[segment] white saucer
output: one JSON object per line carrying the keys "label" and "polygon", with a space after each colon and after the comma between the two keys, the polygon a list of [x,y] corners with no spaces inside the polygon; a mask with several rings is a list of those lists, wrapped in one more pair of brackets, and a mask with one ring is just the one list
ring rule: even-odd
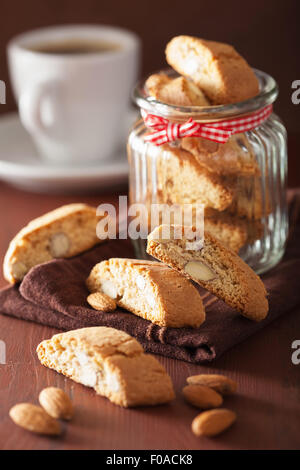
{"label": "white saucer", "polygon": [[23,127],[17,113],[11,113],[0,117],[0,179],[23,189],[39,192],[71,192],[94,191],[125,184],[128,179],[128,166],[126,154],[126,139],[130,128],[137,117],[137,112],[132,109],[128,111],[120,138],[120,149],[108,160],[85,166],[62,166],[48,163],[39,156],[31,137]]}

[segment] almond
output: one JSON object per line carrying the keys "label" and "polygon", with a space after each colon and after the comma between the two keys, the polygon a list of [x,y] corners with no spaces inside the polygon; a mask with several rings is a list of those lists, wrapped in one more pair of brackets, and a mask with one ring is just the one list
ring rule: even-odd
{"label": "almond", "polygon": [[193,278],[197,280],[204,281],[209,281],[213,280],[217,278],[217,276],[211,268],[201,261],[196,260],[194,261],[189,261],[184,267],[184,271],[188,274]]}
{"label": "almond", "polygon": [[69,250],[70,246],[70,241],[68,237],[65,233],[61,232],[60,233],[56,233],[51,236],[50,243],[50,249],[51,255],[55,258],[65,257],[67,254]]}
{"label": "almond", "polygon": [[217,409],[204,412],[195,417],[192,423],[192,431],[197,437],[202,435],[210,437],[215,436],[219,434],[224,431],[232,425],[236,419],[236,414],[232,411],[228,409]]}
{"label": "almond", "polygon": [[47,414],[45,410],[38,406],[28,403],[20,403],[12,407],[9,412],[9,415],[14,422],[16,424],[25,429],[39,434],[52,435],[59,435],[61,432],[61,430],[59,422]]}
{"label": "almond", "polygon": [[223,395],[228,395],[236,392],[237,388],[237,383],[231,379],[223,375],[213,374],[201,374],[199,375],[191,376],[187,378],[187,383],[193,385],[203,385],[211,388]]}
{"label": "almond", "polygon": [[188,385],[183,388],[183,394],[186,400],[187,401],[194,406],[203,409],[213,408],[219,406],[223,403],[223,399],[221,395],[212,389],[208,387],[201,385]]}
{"label": "almond", "polygon": [[28,269],[26,265],[20,261],[16,261],[18,262],[13,263],[11,268],[13,277],[17,280],[22,280],[26,273],[27,273]]}
{"label": "almond", "polygon": [[96,310],[98,310],[106,312],[111,312],[115,310],[117,306],[115,300],[111,298],[107,295],[99,292],[97,292],[90,294],[87,298],[87,302]]}
{"label": "almond", "polygon": [[110,280],[103,280],[101,283],[101,289],[102,293],[106,295],[112,299],[117,299],[118,295],[118,289],[116,285]]}
{"label": "almond", "polygon": [[69,397],[62,389],[54,387],[49,387],[42,390],[39,395],[39,400],[40,404],[49,415],[54,418],[59,418],[67,420],[71,419],[74,413],[73,406],[71,401]]}

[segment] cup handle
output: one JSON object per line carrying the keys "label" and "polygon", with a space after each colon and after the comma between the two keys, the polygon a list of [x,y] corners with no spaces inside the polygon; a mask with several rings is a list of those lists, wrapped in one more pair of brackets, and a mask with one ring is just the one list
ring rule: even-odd
{"label": "cup handle", "polygon": [[[47,124],[43,118],[42,113],[42,104],[45,98],[49,98],[51,94],[51,90],[53,90],[54,84],[53,82],[46,82],[41,84],[33,86],[24,91],[21,95],[19,99],[19,112],[21,121],[24,126],[30,133],[34,134],[41,133],[45,134],[49,134],[51,124]],[[52,116],[52,122],[54,117]]]}

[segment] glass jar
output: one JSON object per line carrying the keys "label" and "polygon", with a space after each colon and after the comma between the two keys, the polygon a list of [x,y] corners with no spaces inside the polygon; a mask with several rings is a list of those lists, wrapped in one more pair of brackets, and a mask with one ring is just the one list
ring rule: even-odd
{"label": "glass jar", "polygon": [[[287,157],[286,132],[284,125],[276,114],[272,113],[265,121],[253,130],[234,135],[224,144],[220,144],[196,137],[179,139],[177,141],[159,146],[144,140],[145,135],[150,132],[142,119],[137,122],[129,135],[128,146],[128,154],[130,169],[130,204],[143,204],[149,211],[152,204],[184,205],[189,204],[204,204],[204,227],[230,248],[235,251],[258,273],[263,273],[278,263],[283,256],[288,227],[286,196]],[[256,97],[235,104],[204,107],[181,107],[164,104],[147,95],[143,81],[138,84],[134,91],[134,98],[139,108],[149,113],[163,117],[172,122],[187,122],[191,117],[194,121],[203,123],[216,122],[246,115],[273,103],[278,95],[277,85],[273,78],[261,71],[255,70],[260,86],[260,93]],[[137,257],[146,258],[146,239],[140,238],[134,241]],[[177,76],[173,70],[164,71],[170,76]]]}

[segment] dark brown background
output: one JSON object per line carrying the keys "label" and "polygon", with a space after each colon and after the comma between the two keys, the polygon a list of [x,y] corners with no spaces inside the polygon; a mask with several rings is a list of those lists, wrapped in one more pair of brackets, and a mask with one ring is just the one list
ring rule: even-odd
{"label": "dark brown background", "polygon": [[[298,141],[300,118],[300,106],[293,105],[291,101],[291,82],[300,78],[300,39],[299,28],[300,4],[299,0],[254,0],[247,2],[240,0],[215,1],[191,0],[185,2],[181,0],[42,0],[0,0],[0,78],[8,84],[7,105],[0,105],[0,114],[15,109],[15,105],[10,89],[8,79],[5,48],[9,39],[20,32],[47,25],[70,23],[96,23],[113,24],[128,28],[134,31],[141,37],[143,45],[143,55],[142,74],[144,75],[165,65],[164,58],[164,46],[172,36],[180,34],[189,34],[230,43],[234,45],[250,64],[271,74],[279,82],[280,94],[275,109],[285,122],[294,148]],[[299,163],[300,141],[297,152],[290,159],[289,185],[294,186],[300,184],[300,168]]]}

